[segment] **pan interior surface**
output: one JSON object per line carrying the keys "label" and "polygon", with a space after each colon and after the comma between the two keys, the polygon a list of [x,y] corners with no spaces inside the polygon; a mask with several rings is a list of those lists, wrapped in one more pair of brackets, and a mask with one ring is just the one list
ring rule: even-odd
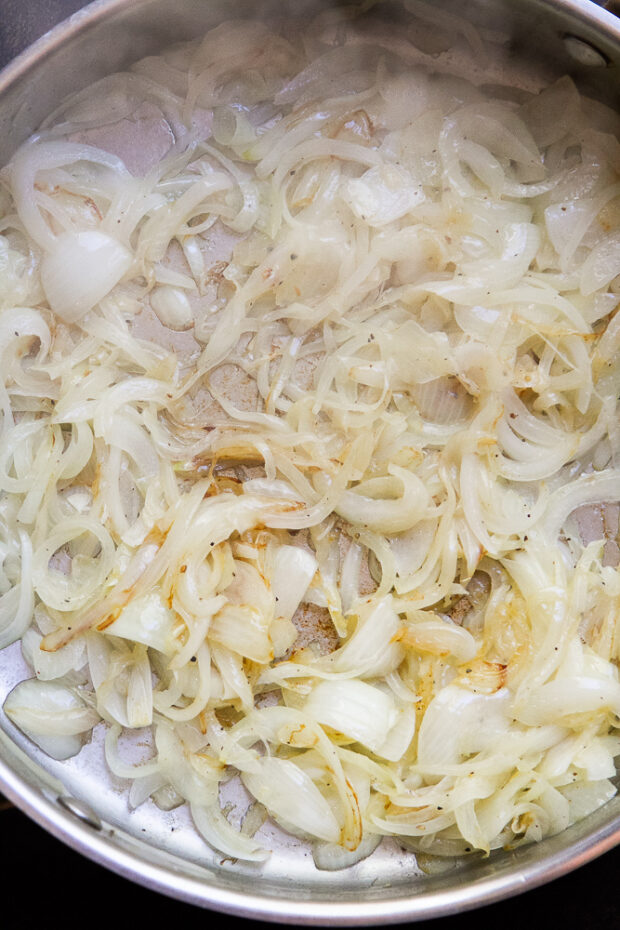
{"label": "pan interior surface", "polygon": [[[413,856],[394,841],[385,840],[371,857],[341,872],[317,871],[307,846],[272,827],[273,854],[267,864],[257,868],[225,858],[205,847],[182,809],[165,814],[150,804],[128,813],[127,792],[120,781],[112,779],[104,764],[100,732],[79,758],[60,764],[49,760],[3,718],[0,734],[0,782],[6,795],[49,832],[94,861],[150,889],[199,906],[250,918],[290,924],[335,925],[377,925],[423,920],[476,908],[536,887],[561,876],[613,848],[620,840],[620,798],[615,798],[559,835],[510,851],[495,852],[488,858],[474,857],[434,874],[423,873]],[[0,670],[10,681],[20,659],[4,655]],[[12,670],[6,674],[6,659]]]}
{"label": "pan interior surface", "polygon": [[[370,857],[343,871],[318,871],[308,846],[270,824],[262,832],[275,851],[261,866],[231,860],[209,849],[195,831],[185,807],[163,812],[149,802],[129,811],[127,784],[108,773],[103,754],[104,726],[98,724],[91,740],[76,757],[60,763],[50,759],[13,726],[2,710],[0,714],[0,784],[13,801],[57,837],[103,865],[150,888],[201,906],[245,916],[289,923],[364,925],[420,920],[486,904],[551,880],[601,854],[620,842],[620,799],[616,798],[563,833],[531,845],[456,862],[451,859],[442,869],[423,867],[396,840],[386,839]],[[43,38],[0,76],[0,163],[4,163],[65,95],[166,46],[192,38],[230,17],[231,4],[223,0],[206,3],[195,0],[99,0]],[[581,90],[617,107],[620,90],[620,30],[612,16],[583,3],[520,2],[475,0],[467,11],[474,24],[509,30],[513,38],[504,58],[495,65],[519,86],[542,87],[569,72]],[[335,4],[246,2],[235,3],[236,16],[308,15]],[[0,705],[17,683],[30,674],[17,643],[0,652]],[[227,802],[241,809],[247,799],[242,786],[233,782]],[[398,22],[398,4],[387,4],[386,15]],[[461,4],[447,1],[440,6],[463,14]],[[139,740],[125,750],[140,756]]]}

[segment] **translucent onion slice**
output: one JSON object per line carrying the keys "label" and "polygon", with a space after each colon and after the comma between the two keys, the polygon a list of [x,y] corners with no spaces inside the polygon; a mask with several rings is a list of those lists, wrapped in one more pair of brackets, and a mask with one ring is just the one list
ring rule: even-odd
{"label": "translucent onion slice", "polygon": [[418,763],[423,767],[435,768],[458,762],[462,757],[486,748],[492,749],[497,738],[508,730],[509,724],[508,712],[510,695],[507,689],[502,689],[491,695],[475,694],[456,685],[449,685],[440,691],[427,708],[421,724],[418,736]]}
{"label": "translucent onion slice", "polygon": [[335,844],[340,838],[341,828],[330,806],[308,775],[298,766],[288,760],[271,757],[260,760],[256,771],[243,773],[244,783],[253,796],[261,802],[283,826]]}
{"label": "translucent onion slice", "polygon": [[4,711],[13,723],[52,758],[63,760],[77,754],[82,747],[85,737],[99,721],[99,713],[87,706],[74,690],[58,682],[29,679],[18,684],[10,693],[4,703]]}
{"label": "translucent onion slice", "polygon": [[45,256],[41,265],[41,281],[50,306],[60,318],[69,323],[78,321],[108,295],[130,268],[133,260],[130,251],[116,239],[98,230],[84,230],[76,233],[64,233],[57,238],[52,248]]}
{"label": "translucent onion slice", "polygon": [[353,680],[323,681],[314,688],[305,704],[305,710],[311,717],[379,753],[389,731],[397,720],[397,710],[394,700],[383,691],[365,682]]}

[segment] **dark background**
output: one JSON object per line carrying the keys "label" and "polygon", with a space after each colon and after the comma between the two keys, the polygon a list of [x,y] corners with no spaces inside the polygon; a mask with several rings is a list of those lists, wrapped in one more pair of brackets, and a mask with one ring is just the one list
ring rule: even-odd
{"label": "dark background", "polygon": [[[0,921],[6,930],[54,926],[66,922],[74,926],[92,927],[94,921],[104,925],[113,920],[118,927],[181,923],[185,930],[206,925],[214,929],[225,926],[231,918],[185,904],[144,889],[85,859],[48,834],[0,796],[0,886],[2,890]],[[423,923],[432,930],[462,930],[475,921],[502,930],[557,930],[613,930],[620,927],[620,849],[616,849],[567,876],[511,899],[479,910]],[[86,5],[82,0],[0,0],[0,67],[58,22]],[[273,926],[255,921],[246,921],[247,930],[259,930]]]}

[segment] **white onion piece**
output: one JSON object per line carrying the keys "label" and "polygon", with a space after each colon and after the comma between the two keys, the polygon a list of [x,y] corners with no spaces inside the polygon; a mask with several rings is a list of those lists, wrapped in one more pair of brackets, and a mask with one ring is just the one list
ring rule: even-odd
{"label": "white onion piece", "polygon": [[[573,81],[568,76],[564,76],[522,105],[520,109],[520,114],[527,124],[539,147],[543,147],[559,141],[565,134],[568,127],[574,124],[580,117],[580,97]],[[563,114],[563,120],[556,119],[558,112]]]}
{"label": "white onion piece", "polygon": [[432,769],[456,763],[464,756],[486,749],[493,749],[498,738],[508,731],[509,723],[508,711],[510,702],[510,695],[507,689],[502,689],[491,695],[475,694],[456,685],[449,685],[440,691],[427,708],[418,733],[418,760],[421,765]]}
{"label": "white onion piece", "polygon": [[588,779],[595,781],[614,777],[615,773],[614,759],[618,749],[617,741],[612,738],[606,743],[603,738],[579,750],[574,759],[575,764],[586,771]]}
{"label": "white onion piece", "polygon": [[31,626],[22,637],[22,649],[26,659],[35,672],[37,679],[44,681],[52,681],[72,671],[76,671],[82,668],[86,662],[86,656],[85,643],[80,639],[74,641],[53,653],[47,653],[39,648],[43,637]]}
{"label": "white onion piece", "polygon": [[412,743],[416,728],[416,705],[409,700],[397,703],[397,718],[387,733],[383,742],[377,751],[377,755],[386,760],[396,763],[404,757]]}
{"label": "white onion piece", "polygon": [[187,296],[184,291],[176,287],[167,284],[158,286],[150,295],[150,303],[162,324],[175,331],[183,331],[188,329],[194,324],[194,318],[191,306]]}
{"label": "white onion piece", "polygon": [[156,758],[152,758],[148,761],[136,763],[129,763],[122,760],[119,750],[118,743],[122,730],[119,725],[111,725],[107,731],[105,737],[105,750],[106,760],[112,771],[118,778],[136,778],[138,783],[142,782],[142,787],[130,794],[130,806],[133,806],[133,800],[148,784],[149,788],[143,798],[145,800],[156,788],[163,787],[165,781],[162,775],[158,771],[158,763]]}
{"label": "white onion piece", "polygon": [[251,604],[246,605],[226,605],[219,611],[210,624],[210,635],[213,640],[230,650],[255,662],[262,664],[268,663],[273,656],[273,645],[269,633],[269,622],[272,614],[265,615],[262,611]]}
{"label": "white onion piece", "polygon": [[533,693],[523,702],[514,707],[513,711],[518,720],[531,726],[537,726],[556,721],[566,715],[581,713],[585,714],[601,710],[610,710],[617,715],[620,713],[620,685],[618,681],[581,676],[575,678],[557,679],[544,685]]}
{"label": "white onion piece", "polygon": [[[352,524],[360,524],[367,528],[385,533],[395,533],[409,529],[425,516],[429,501],[428,492],[421,480],[414,474],[392,465],[389,470],[394,479],[370,479],[352,490],[343,492],[335,508],[338,514]],[[400,496],[388,497],[393,488],[401,491]],[[387,496],[382,499],[384,492]]]}
{"label": "white onion piece", "polygon": [[377,848],[381,840],[381,835],[367,833],[362,841],[355,850],[348,850],[339,845],[317,842],[313,844],[312,849],[313,860],[316,868],[322,871],[338,871],[351,867],[371,855]]}
{"label": "white onion piece", "polygon": [[[94,520],[83,517],[76,517],[61,522],[36,551],[33,558],[33,585],[42,602],[49,607],[62,611],[70,611],[87,603],[96,591],[100,590],[112,567],[114,547],[110,536],[105,528]],[[72,544],[76,549],[66,568],[61,562],[58,567],[50,567],[52,558]],[[95,557],[98,548],[100,553]]]}
{"label": "white onion piece", "polygon": [[590,253],[582,266],[581,277],[581,292],[584,296],[588,296],[605,287],[620,274],[620,233],[613,233],[597,245]]}
{"label": "white onion piece", "polygon": [[290,620],[304,598],[318,567],[317,558],[310,552],[297,546],[280,546],[274,554],[274,560],[275,564],[271,578],[271,589],[275,599],[275,612],[277,616],[286,620]]}
{"label": "white onion piece", "polygon": [[599,808],[608,801],[616,794],[616,790],[612,782],[606,779],[589,784],[580,783],[565,785],[561,790],[568,802],[570,819],[573,823],[580,820]]}
{"label": "white onion piece", "polygon": [[0,648],[4,648],[16,640],[26,632],[32,620],[35,603],[32,578],[33,564],[32,544],[27,534],[22,531],[19,538],[21,549],[21,577],[20,581],[0,596]]}
{"label": "white onion piece", "polygon": [[157,592],[153,591],[140,597],[134,598],[123,608],[114,622],[107,627],[107,632],[112,635],[124,638],[131,641],[141,643],[168,655],[174,652],[176,645],[174,612],[163,602],[161,597]]}
{"label": "white onion piece", "polygon": [[346,680],[342,681],[323,681],[314,688],[305,704],[305,709],[308,714],[319,722],[336,730],[367,746],[374,751],[379,753],[388,732],[397,721],[397,713],[394,701],[382,691],[362,681]]}
{"label": "white onion piece", "polygon": [[351,208],[357,217],[373,226],[380,227],[403,217],[415,207],[424,201],[425,195],[422,189],[405,169],[395,165],[388,165],[384,167],[373,167],[358,179],[350,179],[344,186],[341,195]]}
{"label": "white onion piece", "polygon": [[127,686],[127,727],[132,728],[140,728],[150,726],[153,721],[153,695],[151,666],[145,649],[143,649],[132,665]]}
{"label": "white onion piece", "polygon": [[358,626],[346,644],[324,659],[321,664],[327,669],[352,674],[356,671],[364,677],[370,678],[388,673],[399,665],[403,654],[402,647],[394,640],[401,624],[390,600],[386,598],[377,605],[375,609],[360,619]]}
{"label": "white onion piece", "polygon": [[78,321],[107,295],[128,271],[133,261],[130,251],[116,239],[100,231],[89,230],[75,233],[63,233],[56,240],[41,264],[41,281],[51,308],[60,318],[69,323]]}
{"label": "white onion piece", "polygon": [[438,620],[419,620],[421,621],[407,626],[400,641],[413,646],[423,652],[427,652],[438,655],[452,655],[460,662],[465,662],[474,658],[478,649],[475,639],[469,631],[450,622]]}
{"label": "white onion piece", "polygon": [[332,843],[337,842],[340,837],[340,827],[328,803],[308,775],[291,761],[272,757],[259,760],[256,770],[243,773],[243,782],[255,798],[264,805],[283,826],[296,832],[300,831]]}
{"label": "white onion piece", "polygon": [[77,754],[82,747],[85,736],[99,720],[97,712],[87,706],[74,690],[56,682],[31,679],[19,683],[10,693],[2,706],[10,720],[52,758],[63,760]]}
{"label": "white onion piece", "polygon": [[460,423],[471,410],[471,399],[464,387],[453,379],[441,378],[432,380],[416,386],[412,392],[421,414],[426,419],[448,426],[454,426]]}
{"label": "white onion piece", "polygon": [[269,851],[263,848],[256,842],[233,828],[217,806],[206,807],[194,802],[191,806],[192,819],[197,829],[207,842],[222,853],[235,859],[257,862],[261,862],[269,857]]}
{"label": "white onion piece", "polygon": [[11,168],[18,211],[27,231],[42,249],[53,248],[54,236],[49,226],[44,220],[33,193],[38,173],[42,171],[55,169],[61,166],[76,164],[81,161],[97,164],[109,170],[107,181],[113,192],[119,180],[127,180],[130,174],[121,160],[113,155],[93,146],[68,143],[64,141],[40,141],[35,145],[26,143],[11,164]]}
{"label": "white onion piece", "polygon": [[550,495],[541,525],[542,533],[552,540],[557,538],[569,515],[577,508],[586,504],[600,503],[617,499],[618,493],[618,476],[612,470],[606,470],[594,474],[581,476],[570,484],[560,487]]}

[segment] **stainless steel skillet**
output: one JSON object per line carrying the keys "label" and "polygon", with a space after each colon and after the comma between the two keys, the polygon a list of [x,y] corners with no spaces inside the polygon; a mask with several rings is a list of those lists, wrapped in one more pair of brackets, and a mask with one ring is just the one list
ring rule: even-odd
{"label": "stainless steel skillet", "polygon": [[[394,844],[386,843],[373,857],[342,873],[319,873],[311,865],[306,849],[299,843],[273,831],[278,844],[271,862],[258,874],[254,868],[224,861],[204,848],[182,810],[163,815],[150,809],[128,813],[123,786],[108,776],[102,763],[101,740],[96,739],[71,763],[54,763],[42,755],[2,717],[0,721],[0,787],[12,800],[49,831],[94,860],[146,886],[213,909],[287,923],[365,925],[422,919],[476,907],[546,882],[598,856],[620,841],[620,800],[615,799],[580,824],[540,844],[465,864],[437,876],[420,873],[412,857]],[[0,161],[4,161],[64,95],[176,39],[192,37],[231,13],[232,4],[223,0],[99,0],[41,39],[0,76]],[[543,83],[564,72],[572,73],[582,88],[614,105],[620,94],[620,29],[614,17],[589,2],[528,2],[479,0],[470,4],[470,15],[477,21],[510,27],[514,38],[507,66]],[[0,701],[26,671],[17,645],[0,654]],[[240,2],[234,8],[247,13],[288,5]],[[297,9],[315,5],[304,1],[287,4]]]}

